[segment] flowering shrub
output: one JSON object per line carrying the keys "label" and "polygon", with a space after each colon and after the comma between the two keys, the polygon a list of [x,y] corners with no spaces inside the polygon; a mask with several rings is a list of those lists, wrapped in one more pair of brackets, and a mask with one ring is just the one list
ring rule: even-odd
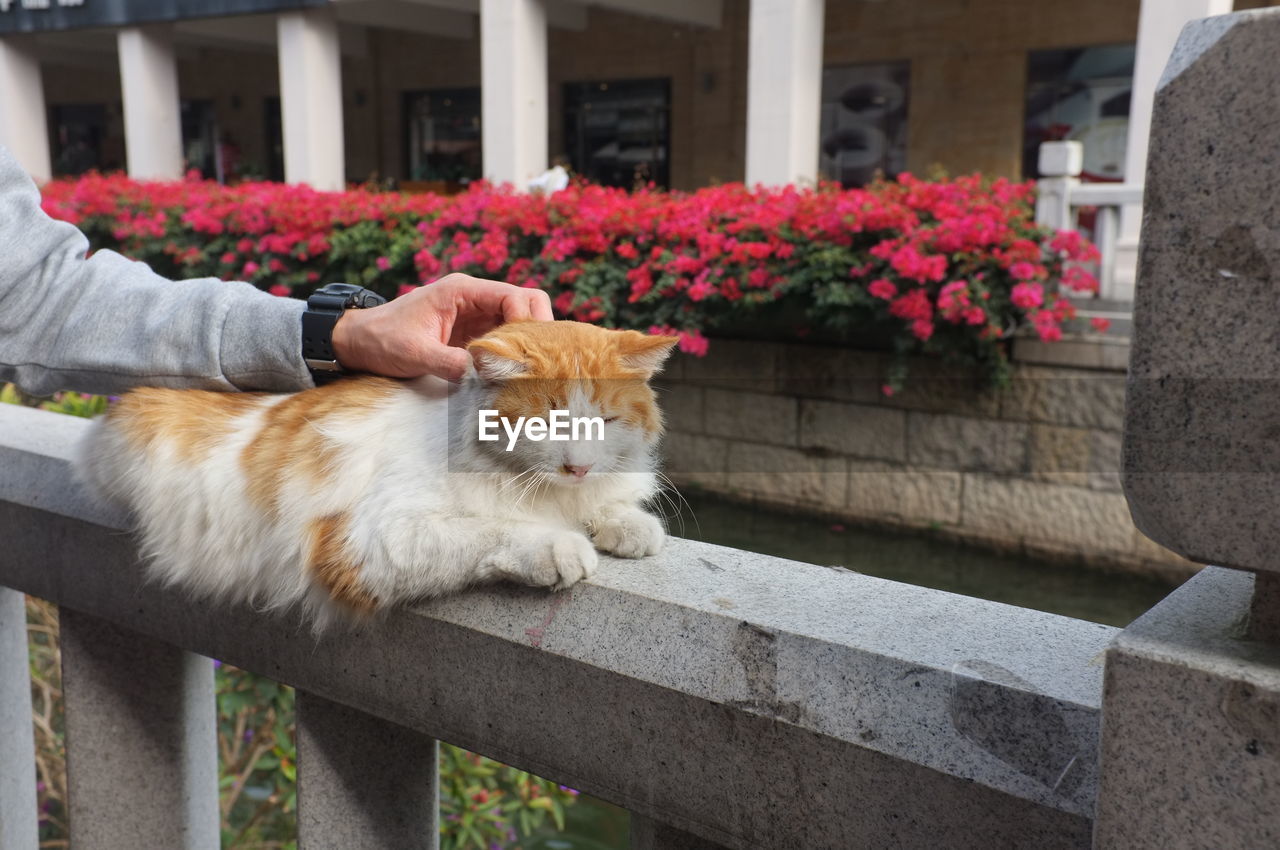
{"label": "flowering shrub", "polygon": [[137,183],[122,177],[89,176],[73,181],[56,181],[44,187],[46,211],[81,226],[96,247],[114,248],[172,277],[212,276],[246,279],[276,294],[304,295],[319,284],[339,280],[363,284],[390,296],[455,271],[548,290],[559,315],[590,322],[679,334],[682,350],[700,356],[708,347],[704,332],[782,316],[791,324],[774,332],[794,336],[818,329],[846,337],[887,336],[900,364],[889,385],[898,385],[907,354],[924,351],[959,357],[999,376],[1006,365],[1003,341],[1027,324],[1045,341],[1057,340],[1074,310],[1063,294],[1096,290],[1096,280],[1079,264],[1096,259],[1096,250],[1073,232],[1050,233],[1035,225],[1032,213],[1034,184],[966,177],[928,182],[908,175],[862,189],[749,189],[737,183],[687,193],[652,190],[629,192],[579,183],[550,197],[483,185],[456,197],[354,191],[322,194],[305,187],[263,183],[226,187],[207,182]]}
{"label": "flowering shrub", "polygon": [[786,302],[808,327],[887,330],[897,352],[939,351],[997,368],[1004,362],[1000,341],[1027,323],[1045,340],[1056,340],[1073,309],[1060,292],[1096,289],[1096,281],[1077,264],[1096,258],[1096,251],[1075,233],[1048,234],[1034,225],[1031,214],[1032,184],[969,177],[927,183],[908,176],[862,190],[755,190],[732,184],[692,193],[626,192],[581,184],[546,198],[482,186],[455,198],[367,192],[319,193],[296,185],[248,184],[232,188],[202,182],[136,183],[121,177],[90,177],[47,185],[44,205],[51,214],[77,223],[98,247],[113,247],[173,277],[210,276],[247,279],[277,294],[304,294],[321,283],[338,280],[362,283],[390,296],[454,270],[547,289],[560,315],[596,322],[679,333],[683,350],[699,355],[707,350],[703,329],[729,326],[762,305]]}

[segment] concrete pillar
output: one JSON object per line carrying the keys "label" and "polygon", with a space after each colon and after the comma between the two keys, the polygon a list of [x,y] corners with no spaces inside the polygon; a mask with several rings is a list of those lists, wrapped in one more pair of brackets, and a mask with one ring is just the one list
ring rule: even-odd
{"label": "concrete pillar", "polygon": [[546,11],[543,0],[481,0],[482,157],[484,177],[497,182],[510,182],[523,189],[529,180],[548,168],[547,33]]}
{"label": "concrete pillar", "polygon": [[318,190],[335,191],[345,189],[345,163],[340,44],[337,23],[331,8],[320,7],[280,14],[277,19],[281,103],[286,181],[292,183],[307,183]]}
{"label": "concrete pillar", "polygon": [[0,848],[37,848],[38,832],[35,753],[25,611],[23,593],[0,587],[0,764],[5,766],[0,772]]}
{"label": "concrete pillar", "polygon": [[300,850],[435,850],[438,846],[438,743],[432,738],[301,690],[297,691],[298,821]]}
{"label": "concrete pillar", "polygon": [[776,186],[800,182],[814,183],[818,176],[824,13],[824,0],[751,0],[750,14],[746,159],[746,183]]}
{"label": "concrete pillar", "polygon": [[52,175],[46,111],[41,71],[38,60],[27,44],[19,39],[9,37],[0,39],[0,143],[6,147],[37,183],[47,182]]}
{"label": "concrete pillar", "polygon": [[171,848],[175,850],[216,850],[220,847],[215,693],[212,661],[91,616],[62,607],[59,614],[67,737],[68,796],[71,846],[99,850],[135,850],[140,847]]}
{"label": "concrete pillar", "polygon": [[[1125,162],[1125,182],[1144,183],[1153,106],[1156,88],[1182,27],[1190,20],[1232,12],[1233,0],[1141,0]],[[1131,301],[1136,277],[1137,248],[1142,214],[1141,204],[1122,207],[1118,239],[1116,279],[1113,291],[1101,293],[1105,296]]]}
{"label": "concrete pillar", "polygon": [[162,27],[136,27],[119,30],[117,39],[122,90],[128,174],[137,179],[176,180],[183,176],[184,159],[182,143],[177,69],[170,29]]}

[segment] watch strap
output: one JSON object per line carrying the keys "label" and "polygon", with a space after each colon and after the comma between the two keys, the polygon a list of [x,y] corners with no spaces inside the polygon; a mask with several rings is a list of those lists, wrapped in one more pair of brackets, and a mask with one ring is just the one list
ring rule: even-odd
{"label": "watch strap", "polygon": [[332,347],[332,335],[334,327],[346,309],[360,309],[385,303],[386,299],[371,291],[358,286],[347,284],[329,284],[317,290],[308,298],[307,308],[302,315],[302,345],[303,357],[316,385],[322,385],[344,375],[346,371],[337,360]]}

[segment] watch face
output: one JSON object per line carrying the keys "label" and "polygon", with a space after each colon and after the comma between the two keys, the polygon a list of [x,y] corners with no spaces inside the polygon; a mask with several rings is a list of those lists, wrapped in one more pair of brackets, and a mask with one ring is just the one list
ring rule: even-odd
{"label": "watch face", "polygon": [[358,285],[343,283],[330,283],[316,290],[317,295],[320,293],[343,296],[353,296],[364,290]]}

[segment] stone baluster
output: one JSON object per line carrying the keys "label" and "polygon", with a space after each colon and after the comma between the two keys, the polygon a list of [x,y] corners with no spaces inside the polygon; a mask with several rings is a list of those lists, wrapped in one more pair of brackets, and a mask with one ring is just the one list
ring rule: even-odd
{"label": "stone baluster", "polygon": [[92,616],[62,607],[60,621],[64,700],[66,716],[68,787],[71,846],[85,850],[135,850],[146,847],[173,850],[217,850],[220,844],[217,773],[216,712],[212,661]]}
{"label": "stone baluster", "polygon": [[1276,451],[1280,364],[1275,306],[1280,295],[1276,227],[1280,169],[1271,143],[1278,126],[1275,105],[1280,86],[1274,50],[1280,38],[1280,8],[1206,18],[1186,25],[1155,91],[1124,435],[1124,488],[1135,523],[1149,538],[1196,561],[1239,569],[1207,568],[1122,632],[1107,652],[1095,848],[1130,848],[1275,846],[1280,839],[1280,625],[1279,561],[1280,467]]}
{"label": "stone baluster", "polygon": [[0,587],[0,764],[5,767],[0,773],[0,847],[33,850],[38,842],[37,803],[30,679],[23,593]]}
{"label": "stone baluster", "polygon": [[298,806],[299,847],[303,850],[435,850],[439,843],[438,808],[438,743],[432,738],[301,690],[297,691]]}

